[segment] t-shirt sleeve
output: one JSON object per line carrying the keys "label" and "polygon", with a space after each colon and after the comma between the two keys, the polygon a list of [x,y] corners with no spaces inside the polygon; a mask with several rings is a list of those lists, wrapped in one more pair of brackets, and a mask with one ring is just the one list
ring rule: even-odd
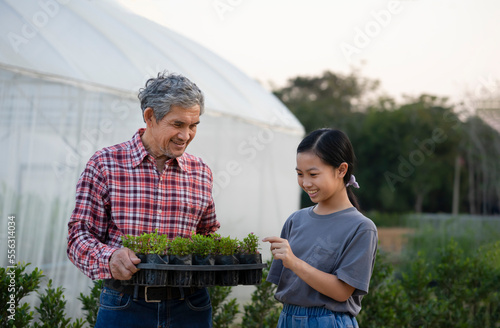
{"label": "t-shirt sleeve", "polygon": [[356,289],[352,295],[364,295],[368,293],[369,285],[370,280],[374,265],[378,242],[377,231],[375,230],[364,230],[355,235],[344,252],[340,260],[338,268],[334,273],[338,278]]}

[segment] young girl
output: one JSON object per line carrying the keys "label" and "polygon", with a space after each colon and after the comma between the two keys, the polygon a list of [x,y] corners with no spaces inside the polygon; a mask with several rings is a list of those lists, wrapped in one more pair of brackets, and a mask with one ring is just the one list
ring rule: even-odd
{"label": "young girl", "polygon": [[301,187],[317,205],[297,211],[288,218],[283,227],[280,237],[267,237],[262,240],[270,243],[274,259],[267,280],[277,285],[276,299],[285,304],[277,327],[358,327],[355,317],[360,311],[362,298],[368,291],[370,279],[374,264],[378,240],[376,227],[373,222],[358,211],[358,205],[351,188],[359,188],[352,172],[355,157],[352,146],[347,136],[341,131],[329,129],[320,129],[309,134],[299,145],[297,151],[297,166],[298,182]]}

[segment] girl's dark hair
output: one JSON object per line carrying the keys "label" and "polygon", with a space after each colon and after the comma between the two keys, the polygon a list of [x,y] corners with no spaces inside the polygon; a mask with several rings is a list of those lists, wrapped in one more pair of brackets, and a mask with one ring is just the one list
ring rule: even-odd
{"label": "girl's dark hair", "polygon": [[[354,170],[354,163],[356,159],[352,145],[346,134],[339,130],[325,128],[313,131],[302,140],[297,149],[297,153],[311,152],[318,156],[323,162],[336,168],[338,168],[343,162],[347,163],[348,167],[347,171],[343,179],[345,184],[348,183]],[[353,206],[360,210],[360,208],[356,197],[353,192],[350,186],[346,188],[349,199]]]}

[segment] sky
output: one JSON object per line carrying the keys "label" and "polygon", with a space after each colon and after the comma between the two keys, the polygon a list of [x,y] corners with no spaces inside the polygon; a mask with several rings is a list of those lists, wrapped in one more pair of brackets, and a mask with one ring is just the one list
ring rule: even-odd
{"label": "sky", "polygon": [[283,87],[288,79],[297,76],[318,76],[325,70],[347,75],[354,69],[358,70],[361,76],[379,80],[381,84],[380,92],[398,99],[403,95],[417,96],[423,93],[449,97],[454,104],[468,97],[498,95],[500,90],[500,1],[494,0],[471,1],[457,0],[429,1],[423,0],[383,1],[378,0],[352,1],[312,0],[306,1],[286,0],[116,0],[135,12],[159,23],[203,45],[270,89],[272,85]]}

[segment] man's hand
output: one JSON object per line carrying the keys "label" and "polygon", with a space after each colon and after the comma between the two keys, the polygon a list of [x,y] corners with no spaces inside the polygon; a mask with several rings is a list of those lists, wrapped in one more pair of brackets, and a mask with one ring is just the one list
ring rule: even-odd
{"label": "man's hand", "polygon": [[141,261],[135,254],[133,251],[125,247],[117,250],[113,253],[109,261],[109,265],[113,278],[117,280],[127,280],[131,279],[132,275],[139,270],[135,265],[140,263]]}

